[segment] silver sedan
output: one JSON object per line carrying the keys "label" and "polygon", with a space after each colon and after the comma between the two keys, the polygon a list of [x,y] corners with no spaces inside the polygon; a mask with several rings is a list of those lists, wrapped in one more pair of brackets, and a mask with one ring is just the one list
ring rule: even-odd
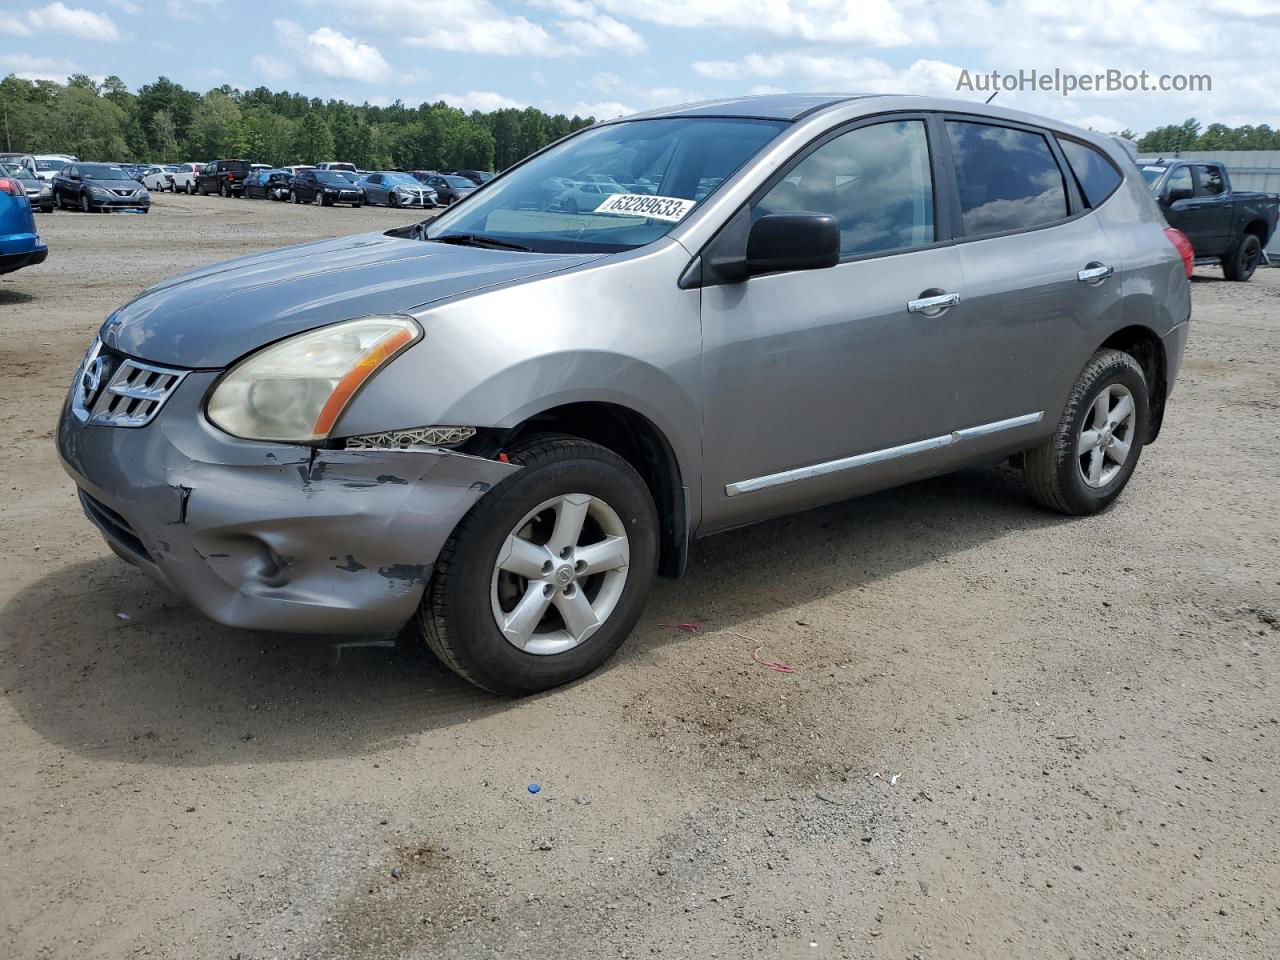
{"label": "silver sedan", "polygon": [[379,204],[395,207],[423,207],[436,206],[439,201],[435,190],[423,184],[410,174],[402,172],[376,172],[366,176],[359,182],[365,191],[368,202],[372,204]]}

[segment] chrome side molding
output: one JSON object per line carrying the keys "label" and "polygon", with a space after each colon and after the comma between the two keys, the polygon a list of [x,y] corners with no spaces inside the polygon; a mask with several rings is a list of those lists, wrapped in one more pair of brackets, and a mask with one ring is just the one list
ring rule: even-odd
{"label": "chrome side molding", "polygon": [[733,483],[726,485],[725,494],[730,497],[831,474],[917,454],[944,447],[963,441],[1035,424],[1042,420],[1044,413],[1040,411],[1006,419],[957,430],[952,433],[896,446]]}

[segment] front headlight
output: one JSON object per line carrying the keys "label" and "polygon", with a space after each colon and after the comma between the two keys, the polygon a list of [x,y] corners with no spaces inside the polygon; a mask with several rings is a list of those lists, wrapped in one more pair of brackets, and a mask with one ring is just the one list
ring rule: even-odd
{"label": "front headlight", "polygon": [[109,190],[96,186],[92,186],[90,189],[91,194],[98,197],[110,198],[111,194]]}
{"label": "front headlight", "polygon": [[342,322],[294,336],[259,350],[236,365],[220,380],[209,398],[206,415],[214,424],[230,434],[247,439],[303,443],[327,439],[345,408],[361,387],[386,363],[422,336],[422,330],[412,318],[400,316],[373,316]]}

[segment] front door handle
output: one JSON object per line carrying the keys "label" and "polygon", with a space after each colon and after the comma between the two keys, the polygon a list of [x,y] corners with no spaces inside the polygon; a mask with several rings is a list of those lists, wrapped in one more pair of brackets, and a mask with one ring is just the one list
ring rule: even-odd
{"label": "front door handle", "polygon": [[1114,272],[1114,267],[1095,262],[1089,264],[1086,268],[1079,271],[1077,275],[1078,280],[1084,282],[1096,283],[1106,279],[1112,276]]}
{"label": "front door handle", "polygon": [[912,300],[907,303],[908,312],[920,314],[931,317],[940,315],[947,309],[958,304],[962,297],[957,293],[940,293],[936,295],[926,296]]}

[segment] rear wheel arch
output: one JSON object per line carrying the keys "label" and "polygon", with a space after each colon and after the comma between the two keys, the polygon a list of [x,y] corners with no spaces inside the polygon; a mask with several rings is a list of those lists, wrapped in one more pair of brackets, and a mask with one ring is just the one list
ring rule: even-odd
{"label": "rear wheel arch", "polygon": [[1111,349],[1119,350],[1132,356],[1141,367],[1147,382],[1150,400],[1150,418],[1145,442],[1150,443],[1158,437],[1162,423],[1167,393],[1167,359],[1163,343],[1159,335],[1149,327],[1134,325],[1122,329],[1114,333],[1098,346],[1096,350]]}
{"label": "rear wheel arch", "polygon": [[643,479],[653,498],[659,519],[660,535],[658,573],[663,576],[678,577],[686,567],[689,544],[689,512],[682,469],[672,446],[664,433],[647,416],[620,404],[597,401],[585,401],[559,405],[530,416],[504,434],[502,444],[510,444],[521,438],[539,434],[563,434],[591,441],[612,451],[629,463]]}

